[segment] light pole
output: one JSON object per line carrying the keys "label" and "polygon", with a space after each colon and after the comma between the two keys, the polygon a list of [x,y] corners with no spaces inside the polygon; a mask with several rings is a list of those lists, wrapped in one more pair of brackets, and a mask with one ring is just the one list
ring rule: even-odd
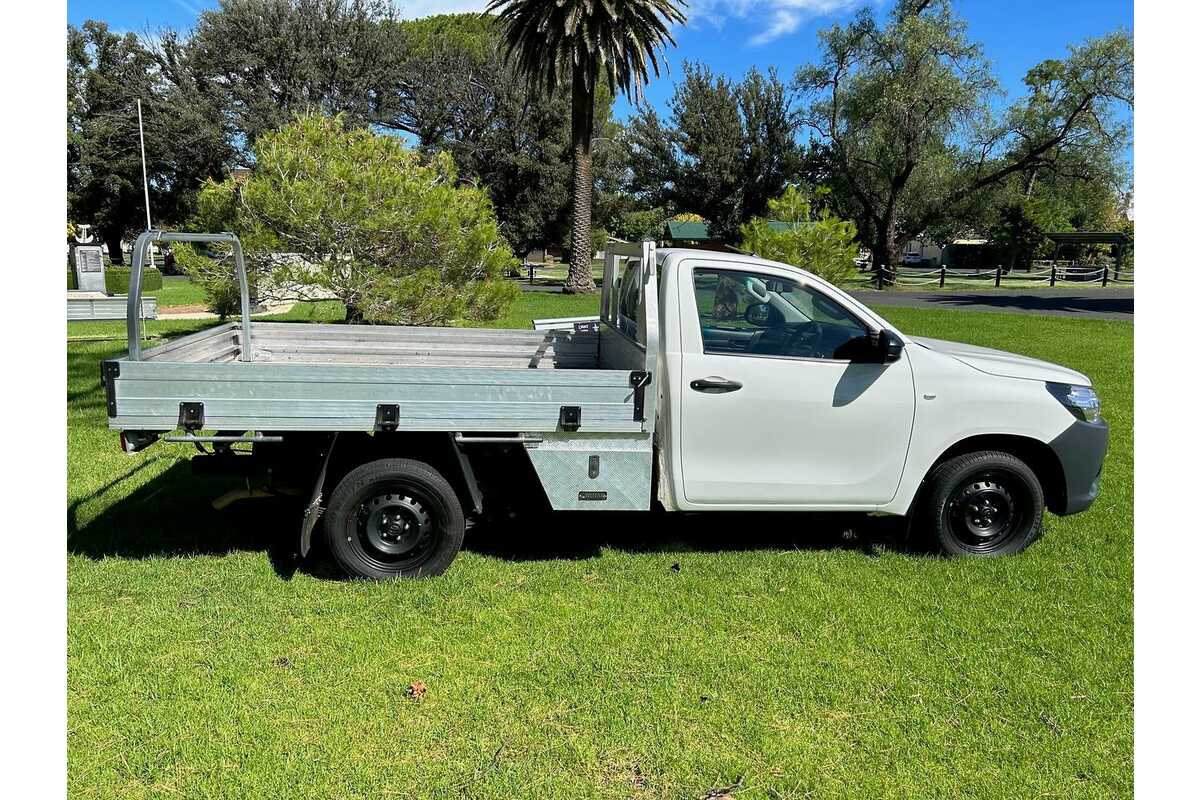
{"label": "light pole", "polygon": [[[148,182],[144,143],[144,137],[141,102],[139,97],[136,102],[137,106],[139,133],[139,140],[143,174],[143,179],[144,197],[146,216],[146,231],[152,230],[148,186]],[[154,267],[153,251],[154,245],[151,241],[149,248],[150,265],[153,270]]]}

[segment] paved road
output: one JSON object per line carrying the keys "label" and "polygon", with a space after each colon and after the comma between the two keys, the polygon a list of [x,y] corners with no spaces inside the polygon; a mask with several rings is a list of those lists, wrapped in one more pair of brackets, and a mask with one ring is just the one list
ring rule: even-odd
{"label": "paved road", "polygon": [[1130,321],[1134,320],[1134,289],[1126,287],[1095,289],[1055,288],[997,290],[982,292],[957,291],[921,292],[863,290],[850,293],[861,301],[871,306],[895,306],[915,308],[930,308],[1091,318]]}
{"label": "paved road", "polygon": [[562,289],[561,285],[543,284],[530,284],[526,282],[522,282],[518,284],[522,291],[534,293],[562,293]]}

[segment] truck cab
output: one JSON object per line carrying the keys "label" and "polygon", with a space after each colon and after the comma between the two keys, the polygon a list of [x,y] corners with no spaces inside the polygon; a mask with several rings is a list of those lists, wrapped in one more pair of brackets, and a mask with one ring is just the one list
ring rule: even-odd
{"label": "truck cab", "polygon": [[[854,511],[910,517],[947,552],[980,555],[1016,552],[1038,536],[1043,505],[1058,514],[1081,512],[1095,499],[1108,432],[1089,378],[1068,368],[996,350],[907,335],[842,290],[797,267],[742,254],[660,248],[649,283],[656,289],[660,359],[655,439],[658,473],[657,498],[667,510]],[[607,287],[600,323],[616,335],[635,338],[640,262],[631,257]]]}

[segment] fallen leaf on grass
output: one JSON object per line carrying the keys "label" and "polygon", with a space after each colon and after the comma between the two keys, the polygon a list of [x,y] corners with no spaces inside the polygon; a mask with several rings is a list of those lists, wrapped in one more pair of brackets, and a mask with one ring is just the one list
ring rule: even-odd
{"label": "fallen leaf on grass", "polygon": [[427,687],[425,683],[419,680],[413,682],[407,687],[406,692],[407,696],[415,700],[419,700],[423,698],[427,692]]}
{"label": "fallen leaf on grass", "polygon": [[732,792],[741,788],[745,778],[745,774],[738,778],[736,782],[726,787],[711,790],[700,799],[702,800],[734,800]]}

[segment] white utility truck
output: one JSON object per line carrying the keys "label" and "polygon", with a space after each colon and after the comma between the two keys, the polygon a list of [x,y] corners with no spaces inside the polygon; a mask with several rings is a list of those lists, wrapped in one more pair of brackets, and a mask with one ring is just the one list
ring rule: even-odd
{"label": "white utility truck", "polygon": [[[314,530],[322,530],[333,556],[350,575],[377,579],[434,575],[446,570],[462,544],[465,521],[525,499],[559,510],[650,510],[656,503],[670,512],[771,511],[859,512],[909,517],[909,530],[949,554],[987,556],[1019,552],[1039,535],[1045,508],[1060,515],[1083,511],[1095,499],[1109,432],[1088,378],[1072,369],[996,350],[906,335],[854,298],[800,268],[747,255],[655,247],[651,241],[607,250],[600,317],[543,321],[531,331],[253,322],[240,244],[232,234],[142,234],[135,248],[129,295],[129,354],[102,363],[110,427],[120,431],[123,449],[134,452],[160,439],[196,442],[195,468],[264,475],[300,487],[310,500],[300,523],[299,552],[307,553]],[[242,318],[142,351],[140,325],[141,270],[147,246],[160,241],[228,242],[242,287]]]}

